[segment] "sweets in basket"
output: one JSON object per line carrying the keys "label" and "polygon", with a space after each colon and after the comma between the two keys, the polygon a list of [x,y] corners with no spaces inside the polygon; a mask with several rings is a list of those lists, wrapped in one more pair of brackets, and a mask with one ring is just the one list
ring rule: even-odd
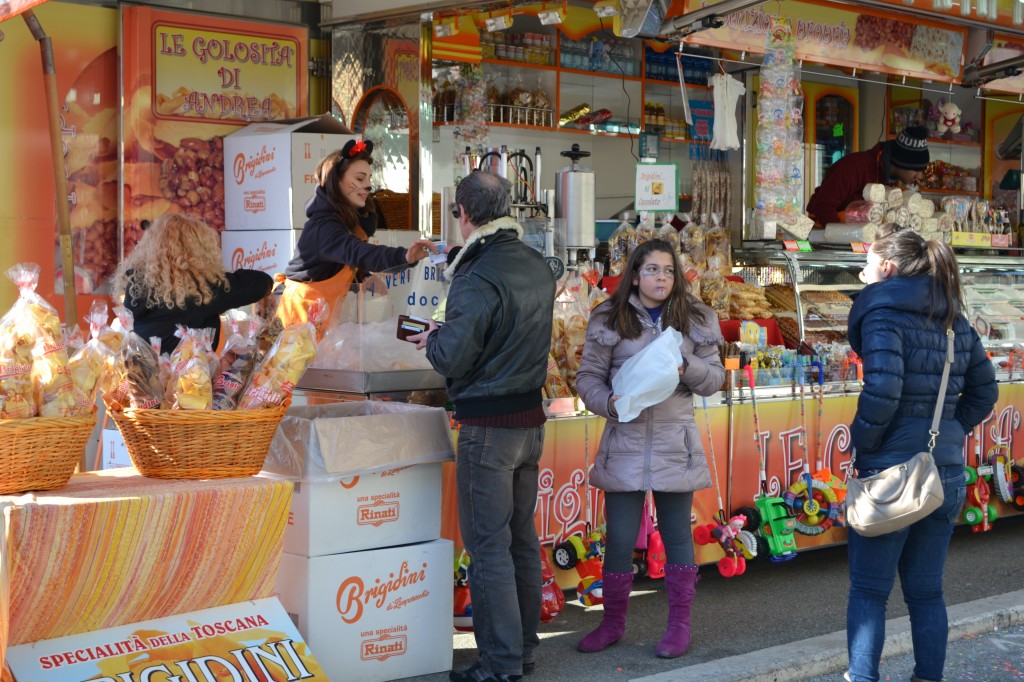
{"label": "sweets in basket", "polygon": [[[209,356],[204,335],[191,330],[180,330],[182,340],[171,359],[169,379],[173,399],[163,401],[164,408],[131,406],[131,385],[144,397],[153,390],[149,382],[160,375],[147,352],[135,342],[131,351],[122,352],[122,357],[138,371],[135,381],[125,386],[126,393],[103,396],[111,416],[121,433],[133,463],[142,475],[158,478],[194,479],[250,476],[260,472],[277,426],[287,409],[294,386],[315,354],[316,315],[308,322],[285,328],[267,353],[255,364],[261,323],[252,323],[242,337],[242,318],[233,316],[235,332],[225,345],[226,353],[219,359]],[[245,380],[245,388],[237,392],[226,389],[240,385]],[[128,332],[125,341],[139,336]]]}
{"label": "sweets in basket", "polygon": [[73,473],[95,424],[88,398],[73,384],[64,336],[56,310],[37,293],[39,266],[34,264],[17,264],[6,273],[19,289],[19,298],[0,321],[0,495],[62,487]]}

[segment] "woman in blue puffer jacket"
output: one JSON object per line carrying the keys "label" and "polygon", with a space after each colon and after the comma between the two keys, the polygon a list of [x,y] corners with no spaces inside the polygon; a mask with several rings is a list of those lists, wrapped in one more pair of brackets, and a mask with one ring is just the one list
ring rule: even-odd
{"label": "woman in blue puffer jacket", "polygon": [[964,303],[957,261],[950,247],[939,241],[926,241],[915,232],[896,229],[872,244],[861,279],[868,284],[857,297],[849,317],[849,342],[863,360],[864,384],[851,429],[858,476],[868,476],[906,461],[926,447],[947,353],[947,328],[955,332],[955,360],[950,370],[939,435],[932,452],[943,482],[945,501],[934,513],[906,528],[876,537],[863,537],[850,528],[848,543],[850,586],[847,616],[849,667],[846,679],[856,682],[876,682],[884,638],[886,602],[898,571],[909,613],[915,657],[914,682],[940,681],[943,674],[948,628],[942,589],[943,568],[952,531],[965,498],[964,438],[989,415],[999,395],[993,368],[977,335],[964,316]]}

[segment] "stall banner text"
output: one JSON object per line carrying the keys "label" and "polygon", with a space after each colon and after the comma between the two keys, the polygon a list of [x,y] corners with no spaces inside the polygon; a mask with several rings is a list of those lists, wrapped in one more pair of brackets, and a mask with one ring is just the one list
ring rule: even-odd
{"label": "stall banner text", "polygon": [[181,679],[196,682],[214,682],[225,679],[242,680],[328,680],[284,609],[275,597],[234,604],[86,633],[11,647],[7,653],[7,661],[16,679],[25,681],[70,682],[139,682],[152,679]]}
{"label": "stall banner text", "polygon": [[307,29],[165,11],[138,6],[125,6],[122,11],[124,106],[124,253],[128,255],[141,236],[141,223],[167,213],[180,213],[202,219],[219,233],[225,229],[223,137],[247,123],[305,116],[307,112]]}
{"label": "stall banner text", "polygon": [[[856,9],[819,0],[813,3],[796,0],[785,0],[779,4],[778,14],[791,20],[796,39],[796,58],[820,63],[948,82],[960,79],[967,29],[860,7]],[[686,38],[687,42],[737,51],[764,53],[770,20],[775,6],[759,5],[724,17],[725,24],[720,28],[697,32]],[[717,4],[706,0],[675,0],[666,16],[672,16]]]}

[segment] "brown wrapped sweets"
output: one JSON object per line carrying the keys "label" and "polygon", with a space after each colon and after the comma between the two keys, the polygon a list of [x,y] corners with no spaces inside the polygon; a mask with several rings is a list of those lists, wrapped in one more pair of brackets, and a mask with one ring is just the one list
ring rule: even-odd
{"label": "brown wrapped sweets", "polygon": [[231,310],[226,315],[229,327],[233,332],[225,343],[213,383],[213,409],[218,410],[227,410],[234,409],[255,368],[258,336],[265,323],[261,318],[255,316],[250,319],[245,319],[245,314],[238,310]]}
{"label": "brown wrapped sweets", "polygon": [[132,313],[123,307],[116,307],[115,313],[124,332],[124,340],[119,352],[123,367],[124,376],[121,383],[111,397],[110,401],[133,408],[148,409],[157,409],[162,405],[164,395],[159,356],[150,343],[135,333]]}

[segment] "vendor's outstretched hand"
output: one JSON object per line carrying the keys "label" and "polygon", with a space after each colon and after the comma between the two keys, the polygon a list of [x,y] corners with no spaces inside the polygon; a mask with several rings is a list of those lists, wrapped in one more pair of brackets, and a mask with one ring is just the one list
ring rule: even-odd
{"label": "vendor's outstretched hand", "polygon": [[435,244],[430,239],[418,239],[409,246],[407,252],[406,257],[407,263],[415,263],[431,254],[437,254],[438,252]]}

